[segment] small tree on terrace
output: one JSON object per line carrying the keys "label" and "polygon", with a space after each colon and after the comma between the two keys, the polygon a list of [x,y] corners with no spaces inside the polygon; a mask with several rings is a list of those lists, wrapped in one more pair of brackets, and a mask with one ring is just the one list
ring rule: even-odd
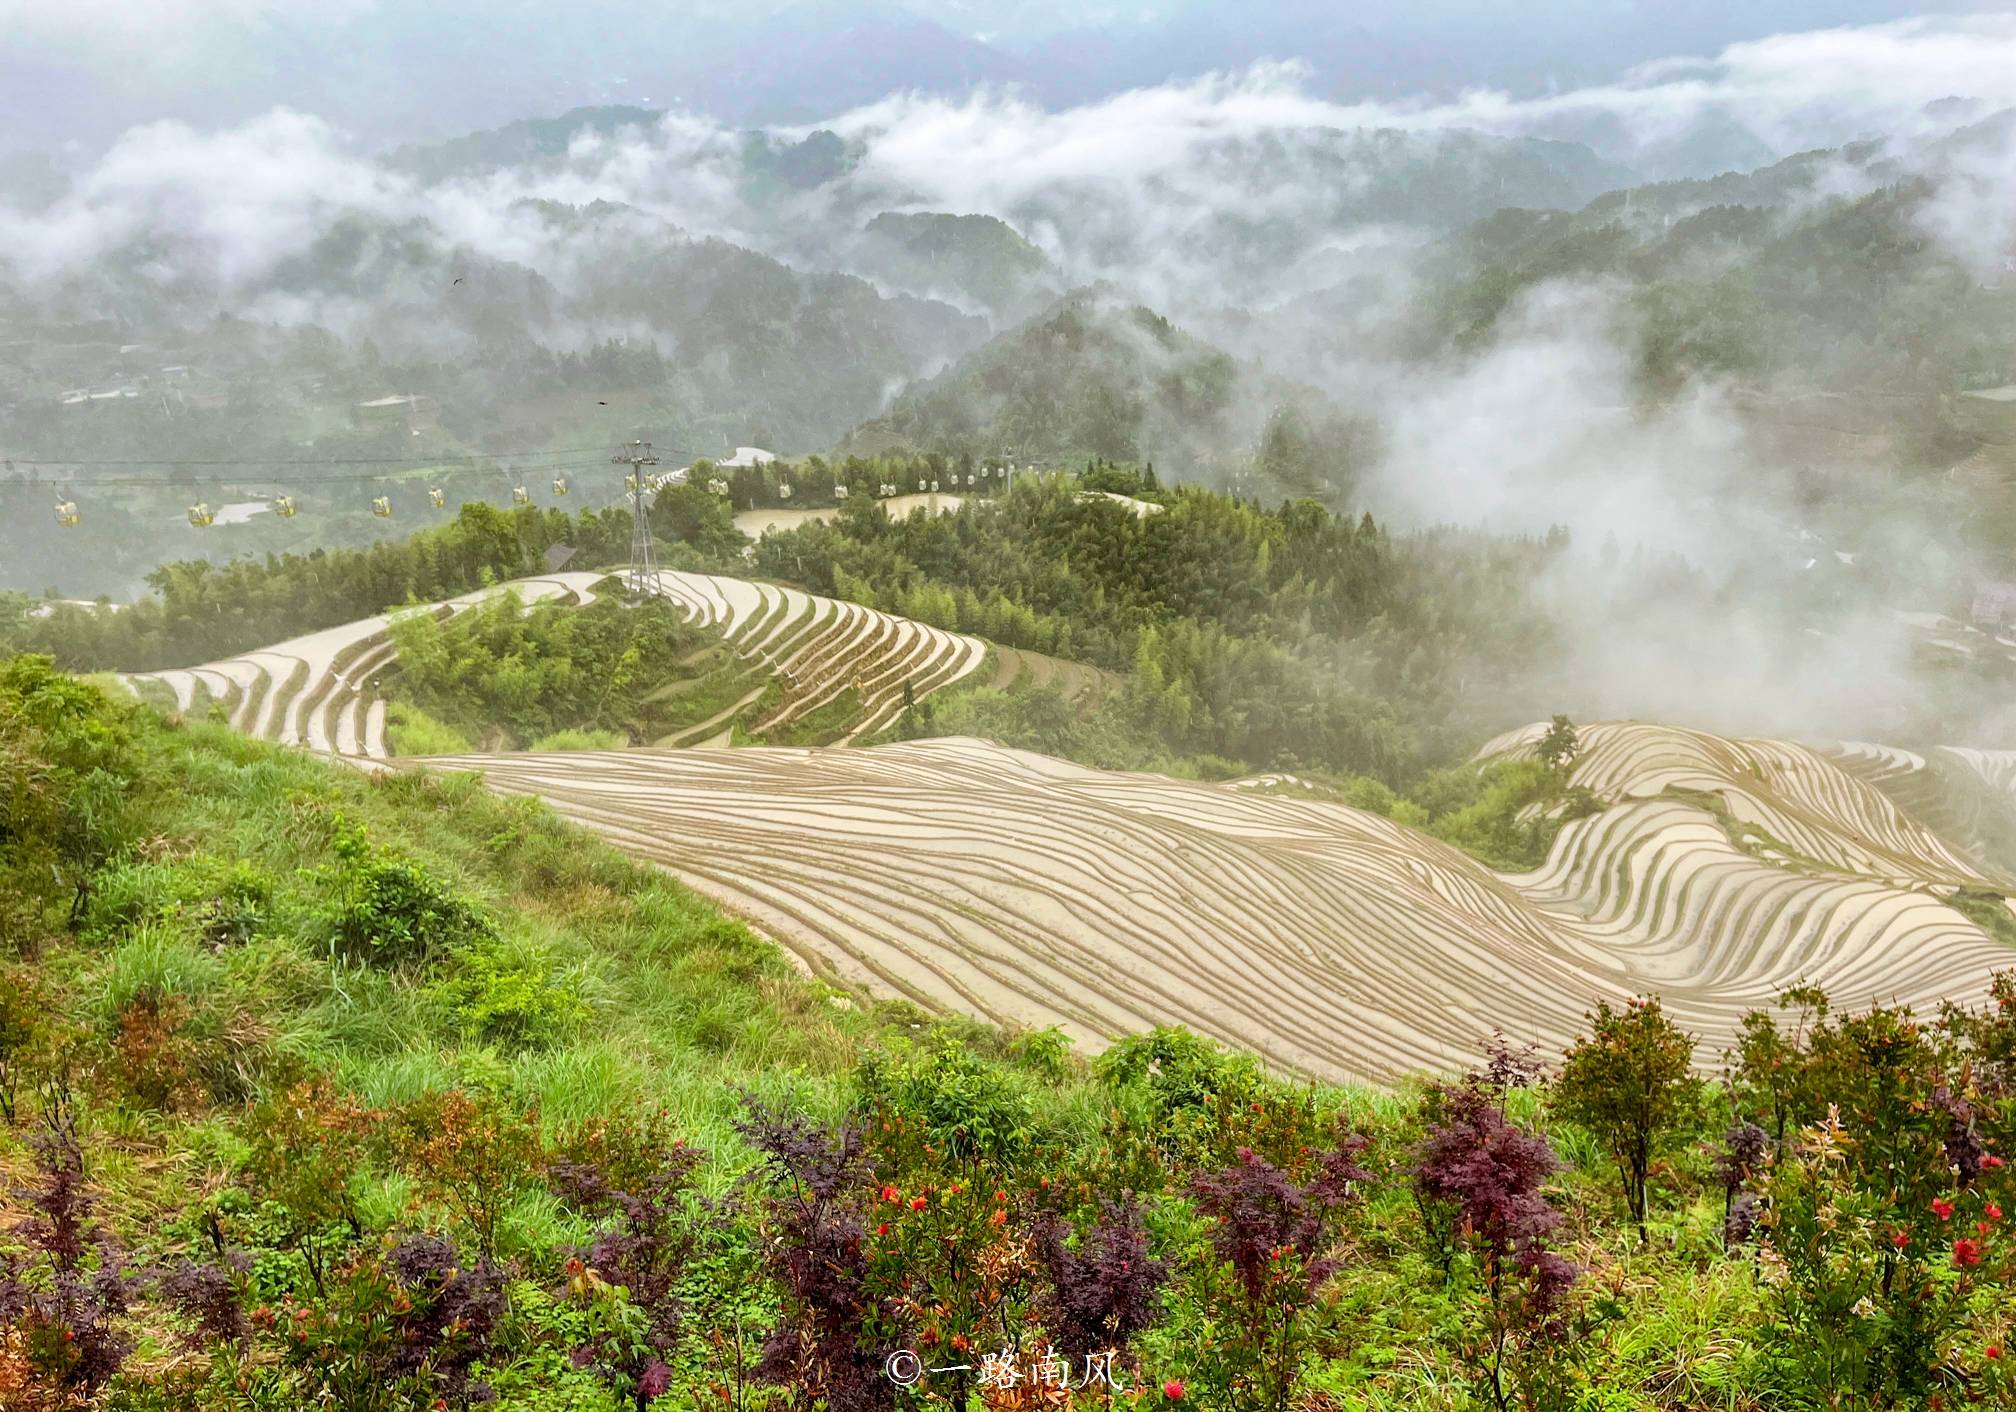
{"label": "small tree on terrace", "polygon": [[1569,1049],[1554,1089],[1554,1107],[1561,1116],[1590,1130],[1603,1142],[1618,1166],[1630,1215],[1638,1226],[1641,1242],[1646,1239],[1647,1187],[1651,1161],[1659,1144],[1690,1129],[1700,1119],[1700,1087],[1689,1071],[1693,1040],[1665,1017],[1657,996],[1631,999],[1620,1012],[1603,1000],[1589,1017],[1592,1032]]}
{"label": "small tree on terrace", "polygon": [[1561,769],[1572,764],[1580,750],[1578,734],[1573,724],[1565,714],[1554,714],[1550,727],[1536,749],[1537,757],[1550,767]]}

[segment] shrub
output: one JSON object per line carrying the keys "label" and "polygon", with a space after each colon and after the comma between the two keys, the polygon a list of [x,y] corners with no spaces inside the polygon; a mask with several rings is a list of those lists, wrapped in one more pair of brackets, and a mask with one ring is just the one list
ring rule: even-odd
{"label": "shrub", "polygon": [[353,1246],[365,1232],[354,1189],[383,1127],[385,1114],[362,1107],[351,1095],[338,1095],[326,1079],[298,1084],[258,1105],[250,1115],[251,1146],[246,1165],[246,1183],[261,1197],[277,1228],[278,1244],[298,1255],[317,1293],[327,1295],[327,1273],[333,1259]]}
{"label": "shrub", "polygon": [[14,1330],[32,1378],[59,1399],[92,1393],[118,1373],[134,1345],[120,1326],[132,1291],[120,1248],[97,1222],[87,1184],[73,1101],[62,1083],[48,1084],[39,1129],[32,1141],[38,1179],[21,1192],[32,1212],[18,1231],[26,1240],[26,1254],[0,1254],[0,1330]]}
{"label": "shrub", "polygon": [[194,1079],[194,1050],[183,1030],[189,1013],[187,1003],[175,995],[150,990],[131,999],[119,1013],[114,1041],[114,1065],[127,1090],[145,1107],[166,1112],[200,1101],[201,1087]]}
{"label": "shrub", "polygon": [[1038,1228],[1050,1286],[1043,1323],[1055,1346],[1068,1351],[1113,1349],[1125,1359],[1134,1340],[1160,1318],[1160,1295],[1169,1277],[1169,1265],[1151,1255],[1142,1209],[1134,1200],[1102,1200],[1098,1218],[1084,1231],[1075,1248],[1068,1243],[1070,1224],[1051,1212]]}
{"label": "shrub", "polygon": [[1469,1297],[1461,1351],[1482,1394],[1501,1412],[1522,1400],[1530,1406],[1547,1393],[1567,1331],[1566,1296],[1580,1273],[1546,1245],[1561,1218],[1542,1192],[1543,1183],[1561,1164],[1545,1138],[1516,1126],[1505,1114],[1510,1081],[1531,1076],[1524,1058],[1498,1045],[1487,1068],[1454,1085],[1433,1085],[1424,1103],[1425,1135],[1416,1153],[1412,1179],[1424,1226],[1450,1280]]}
{"label": "shrub", "polygon": [[133,827],[133,796],[146,777],[132,727],[136,706],[108,701],[96,688],[55,671],[48,657],[16,656],[0,660],[0,934],[20,945],[32,945],[43,935],[49,906],[68,901],[68,923],[74,927],[89,905],[96,873],[128,839]]}
{"label": "shrub", "polygon": [[333,920],[335,950],[350,959],[392,966],[422,963],[462,946],[495,939],[494,927],[479,909],[427,875],[418,865],[388,858],[368,840],[362,827],[339,827],[334,849],[339,861],[334,871],[339,897]]}
{"label": "shrub", "polygon": [[252,1334],[244,1303],[251,1266],[250,1258],[232,1250],[211,1261],[183,1261],[162,1274],[156,1289],[161,1298],[189,1318],[195,1327],[185,1340],[195,1349],[221,1344],[244,1345]]}
{"label": "shrub", "polygon": [[485,1259],[496,1256],[499,1219],[521,1186],[537,1178],[545,1160],[537,1113],[521,1111],[492,1096],[472,1094],[458,1089],[426,1095],[397,1113],[393,1127],[394,1153],[426,1194],[446,1205],[463,1225]]}
{"label": "shrub", "polygon": [[486,1258],[464,1268],[449,1243],[435,1236],[414,1236],[380,1251],[367,1252],[336,1271],[325,1296],[308,1302],[287,1301],[279,1311],[255,1310],[254,1320],[279,1330],[303,1405],[322,1401],[350,1412],[401,1412],[414,1407],[459,1407],[488,1400],[490,1390],[472,1375],[489,1352],[504,1309],[504,1281]]}
{"label": "shrub", "polygon": [[570,1157],[553,1162],[548,1178],[557,1192],[580,1210],[611,1215],[586,1248],[568,1262],[571,1294],[590,1302],[596,1313],[589,1336],[571,1352],[576,1367],[589,1368],[640,1412],[668,1388],[685,1326],[680,1287],[696,1244],[696,1212],[689,1204],[691,1178],[705,1156],[677,1142],[665,1143],[657,1123],[616,1128],[604,1124]]}
{"label": "shrub", "polygon": [[916,1125],[936,1151],[954,1163],[981,1160],[997,1164],[1013,1163],[1033,1142],[1034,1098],[1024,1079],[1006,1067],[982,1059],[969,1048],[940,1033],[921,1049],[898,1041],[890,1050],[868,1054],[856,1072],[865,1105],[877,1117],[898,1117]]}
{"label": "shrub", "polygon": [[1617,1165],[1630,1217],[1638,1226],[1641,1243],[1646,1237],[1648,1175],[1657,1146],[1689,1132],[1702,1114],[1699,1087],[1691,1072],[1693,1041],[1665,1018],[1658,997],[1632,998],[1621,1012],[1602,1000],[1589,1019],[1590,1035],[1578,1038],[1568,1052],[1553,1090],[1554,1108],[1561,1116],[1590,1130],[1602,1142]]}
{"label": "shrub", "polygon": [[1955,1343],[1971,1319],[1969,1302],[1982,1285],[2009,1281],[2012,1259],[1999,1227],[2001,1203],[2016,1200],[2005,1169],[1976,1136],[1969,1090],[1971,1064],[1956,1042],[1966,1025],[1930,1030],[1905,1010],[1878,1006],[1845,1018],[1827,1013],[1822,996],[1813,998],[1819,1020],[1779,1048],[1777,1071],[1789,1092],[1827,1095],[1825,1114],[1797,1129],[1768,1173],[1762,1211],[1768,1350],[1779,1385],[1794,1397],[1838,1405],[1915,1405],[1955,1381]]}
{"label": "shrub", "polygon": [[[1204,1360],[1207,1377],[1226,1407],[1285,1411],[1295,1394],[1302,1361],[1313,1330],[1311,1316],[1318,1290],[1340,1267],[1329,1251],[1342,1210],[1355,1198],[1354,1185],[1371,1177],[1355,1160],[1364,1140],[1348,1135],[1316,1162],[1321,1175],[1304,1186],[1249,1148],[1229,1168],[1194,1178],[1190,1188],[1200,1210],[1214,1221],[1210,1233],[1212,1259],[1205,1263],[1202,1279],[1205,1307],[1233,1310],[1215,1353]],[[1231,1290],[1223,1289],[1225,1272],[1231,1275]]]}
{"label": "shrub", "polygon": [[512,949],[495,940],[487,939],[455,949],[452,972],[435,986],[467,1038],[516,1050],[543,1048],[560,1042],[587,1017],[588,1009],[572,979],[557,975],[549,956]]}
{"label": "shrub", "polygon": [[805,1407],[822,1399],[831,1412],[875,1412],[895,1406],[896,1387],[884,1375],[878,1348],[905,1347],[909,1321],[879,1305],[871,1293],[867,1244],[869,1227],[862,1212],[863,1142],[859,1129],[848,1125],[835,1134],[822,1131],[802,1117],[748,1101],[736,1129],[762,1156],[757,1180],[765,1193],[760,1216],[771,1282],[780,1301],[780,1317],[767,1338],[757,1372],[764,1381],[793,1388]]}
{"label": "shrub", "polygon": [[1165,1150],[1174,1153],[1222,1100],[1243,1104],[1263,1085],[1259,1065],[1250,1057],[1225,1051],[1209,1040],[1185,1030],[1158,1026],[1147,1034],[1124,1037],[1094,1060],[1094,1074],[1112,1089],[1141,1096],[1146,1101],[1147,1116]]}

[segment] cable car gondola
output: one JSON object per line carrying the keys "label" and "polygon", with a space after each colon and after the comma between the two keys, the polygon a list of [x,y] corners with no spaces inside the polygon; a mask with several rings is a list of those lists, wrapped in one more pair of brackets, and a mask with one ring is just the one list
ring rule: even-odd
{"label": "cable car gondola", "polygon": [[529,493],[525,487],[521,485],[513,488],[512,493],[512,498],[514,505],[523,506],[531,504]]}
{"label": "cable car gondola", "polygon": [[54,508],[55,517],[60,526],[69,528],[78,526],[82,520],[74,502],[64,501],[56,504]]}
{"label": "cable car gondola", "polygon": [[293,518],[297,512],[297,508],[290,496],[282,495],[275,498],[271,503],[271,509],[278,516],[282,518]]}
{"label": "cable car gondola", "polygon": [[187,514],[189,522],[192,526],[199,528],[206,528],[214,524],[215,516],[206,504],[200,502],[189,507]]}
{"label": "cable car gondola", "polygon": [[557,497],[562,497],[568,495],[568,480],[564,477],[555,477],[552,482],[552,493]]}
{"label": "cable car gondola", "polygon": [[445,508],[445,491],[439,487],[430,487],[428,494],[432,508]]}
{"label": "cable car gondola", "polygon": [[373,515],[380,518],[391,518],[393,513],[391,503],[388,496],[381,496],[373,499],[371,506]]}

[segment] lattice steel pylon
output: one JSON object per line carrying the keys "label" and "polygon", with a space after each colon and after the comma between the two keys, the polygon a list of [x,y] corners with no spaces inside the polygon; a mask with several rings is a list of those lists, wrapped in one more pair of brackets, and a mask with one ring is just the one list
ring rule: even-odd
{"label": "lattice steel pylon", "polygon": [[612,457],[612,463],[628,465],[632,469],[625,483],[632,505],[633,529],[629,568],[626,581],[629,592],[640,597],[657,591],[658,579],[653,542],[645,501],[646,481],[642,468],[659,464],[650,441],[632,441],[626,450]]}

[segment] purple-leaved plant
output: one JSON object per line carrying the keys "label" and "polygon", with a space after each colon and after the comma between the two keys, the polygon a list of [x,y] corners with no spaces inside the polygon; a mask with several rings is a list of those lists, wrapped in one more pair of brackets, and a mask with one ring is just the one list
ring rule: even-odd
{"label": "purple-leaved plant", "polygon": [[1071,1223],[1053,1212],[1043,1217],[1038,1234],[1051,1289],[1044,1324],[1055,1346],[1066,1351],[1113,1350],[1126,1356],[1135,1338],[1155,1323],[1160,1314],[1160,1294],[1170,1275],[1167,1263],[1152,1256],[1140,1205],[1132,1199],[1103,1201],[1097,1219],[1082,1233],[1076,1249],[1070,1247]]}
{"label": "purple-leaved plant", "polygon": [[1447,1277],[1454,1278],[1456,1255],[1466,1252],[1475,1260],[1478,1278],[1471,1287],[1481,1292],[1481,1337],[1467,1348],[1485,1391],[1502,1412],[1549,1376],[1551,1353],[1560,1349],[1568,1324],[1567,1296],[1580,1275],[1577,1267],[1549,1249],[1546,1242],[1562,1220],[1541,1189],[1561,1163],[1546,1139],[1517,1125],[1508,1115],[1505,1076],[1520,1073],[1518,1066],[1494,1061],[1486,1070],[1470,1074],[1459,1084],[1432,1087],[1426,1103],[1427,1131],[1415,1155],[1413,1178],[1416,1200]]}
{"label": "purple-leaved plant", "polygon": [[118,1326],[131,1298],[131,1282],[124,1270],[122,1251],[96,1222],[76,1125],[74,1102],[66,1085],[57,1080],[46,1087],[39,1129],[30,1140],[39,1177],[20,1191],[32,1213],[17,1229],[27,1253],[0,1259],[0,1324],[20,1328],[29,1365],[46,1386],[66,1394],[89,1394],[112,1379],[132,1351],[133,1342]]}
{"label": "purple-leaved plant", "polygon": [[1372,1176],[1356,1162],[1365,1140],[1347,1135],[1316,1159],[1316,1176],[1304,1186],[1250,1148],[1241,1148],[1231,1167],[1194,1177],[1190,1189],[1200,1211],[1212,1219],[1211,1246],[1214,1258],[1203,1271],[1207,1300],[1226,1269],[1232,1276],[1230,1329],[1223,1348],[1200,1369],[1226,1407],[1280,1412],[1292,1402],[1318,1291],[1341,1264],[1331,1251],[1340,1214],[1355,1197],[1357,1186]]}
{"label": "purple-leaved plant", "polygon": [[772,1283],[780,1299],[781,1317],[766,1341],[757,1374],[762,1380],[788,1387],[801,1408],[823,1403],[828,1412],[883,1412],[895,1405],[895,1385],[884,1376],[882,1362],[887,1350],[902,1346],[906,1332],[874,1296],[868,1282],[867,1223],[861,1208],[866,1174],[863,1133],[851,1124],[831,1134],[802,1117],[749,1100],[737,1129],[765,1159],[755,1177],[766,1191],[762,1207]]}
{"label": "purple-leaved plant", "polygon": [[1758,1204],[1754,1194],[1746,1189],[1753,1177],[1763,1169],[1770,1150],[1770,1137],[1759,1125],[1739,1120],[1726,1134],[1714,1165],[1725,1191],[1724,1250],[1733,1250],[1747,1241],[1754,1230],[1758,1213]]}
{"label": "purple-leaved plant", "polygon": [[641,1316],[641,1326],[626,1328],[621,1335],[600,1331],[572,1352],[574,1365],[591,1369],[639,1412],[668,1390],[685,1320],[678,1287],[694,1251],[696,1212],[688,1206],[692,1175],[705,1158],[703,1153],[682,1144],[660,1144],[648,1163],[629,1163],[634,1170],[627,1176],[596,1163],[568,1160],[553,1164],[548,1177],[557,1192],[581,1210],[610,1217],[570,1265],[624,1290],[628,1302]]}
{"label": "purple-leaved plant", "polygon": [[250,1337],[251,1327],[242,1298],[251,1266],[250,1258],[233,1250],[214,1260],[185,1261],[163,1272],[155,1288],[160,1297],[194,1322],[196,1328],[184,1339],[194,1350],[220,1344],[243,1345]]}

